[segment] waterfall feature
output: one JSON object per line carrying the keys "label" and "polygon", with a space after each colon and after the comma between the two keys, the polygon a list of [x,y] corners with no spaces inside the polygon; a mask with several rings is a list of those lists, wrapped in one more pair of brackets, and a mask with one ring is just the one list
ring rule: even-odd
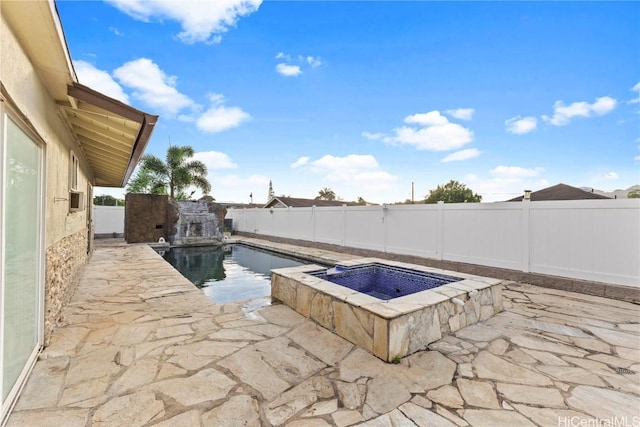
{"label": "waterfall feature", "polygon": [[190,201],[177,201],[178,217],[174,225],[174,233],[172,237],[172,245],[177,246],[202,245],[214,245],[221,244],[223,240],[223,222],[226,212],[225,208],[207,200],[200,200],[196,202]]}

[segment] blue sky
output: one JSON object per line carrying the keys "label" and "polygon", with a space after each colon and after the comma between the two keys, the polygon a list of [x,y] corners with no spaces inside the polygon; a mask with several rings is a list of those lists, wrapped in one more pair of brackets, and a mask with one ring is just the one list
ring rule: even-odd
{"label": "blue sky", "polygon": [[[157,0],[57,1],[72,58],[80,82],[147,112],[161,115],[146,152],[163,157],[169,144],[194,146],[198,158],[208,165],[213,196],[219,201],[248,202],[252,192],[255,202],[266,202],[270,179],[277,195],[312,198],[326,186],[344,200],[364,199],[379,203],[409,200],[413,181],[416,199],[424,197],[429,190],[452,179],[463,182],[489,202],[509,199],[528,189],[536,190],[559,183],[609,190],[640,184],[640,2],[324,2],[237,0],[215,1]],[[97,188],[96,194],[122,195],[122,191]]]}

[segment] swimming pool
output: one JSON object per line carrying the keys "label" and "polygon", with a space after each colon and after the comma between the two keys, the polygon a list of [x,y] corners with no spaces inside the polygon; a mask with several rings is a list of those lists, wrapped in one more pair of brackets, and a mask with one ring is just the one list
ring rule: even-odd
{"label": "swimming pool", "polygon": [[271,269],[293,267],[305,264],[305,262],[278,254],[237,244],[220,247],[182,247],[172,248],[164,254],[164,258],[184,276],[200,289],[215,303],[222,304],[269,297],[271,288],[270,275]]}

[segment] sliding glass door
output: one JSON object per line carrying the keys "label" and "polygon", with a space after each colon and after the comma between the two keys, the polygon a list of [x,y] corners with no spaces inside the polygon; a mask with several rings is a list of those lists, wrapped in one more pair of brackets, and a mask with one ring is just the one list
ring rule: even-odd
{"label": "sliding glass door", "polygon": [[5,416],[26,375],[34,362],[41,344],[42,307],[43,257],[42,203],[43,149],[10,115],[3,114],[0,162],[2,168],[0,178],[2,189],[0,201],[0,244],[0,276],[1,284],[0,349],[2,365],[2,419]]}

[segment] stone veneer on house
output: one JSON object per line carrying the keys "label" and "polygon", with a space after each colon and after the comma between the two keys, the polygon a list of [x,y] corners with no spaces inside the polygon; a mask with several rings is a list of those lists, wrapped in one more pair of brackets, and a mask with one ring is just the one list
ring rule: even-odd
{"label": "stone veneer on house", "polygon": [[70,300],[79,282],[81,274],[81,268],[87,263],[87,229],[83,229],[75,233],[65,237],[47,248],[46,256],[45,290],[44,339],[45,347],[49,344],[51,334],[56,325],[60,315]]}
{"label": "stone veneer on house", "polygon": [[502,310],[501,280],[442,270],[416,265],[371,258],[363,258],[340,263],[345,267],[376,263],[426,272],[456,276],[463,280],[401,297],[385,301],[321,279],[306,273],[324,269],[317,265],[306,265],[297,267],[272,270],[272,297],[281,301],[304,316],[313,320],[325,328],[372,353],[384,361],[390,362],[420,350],[426,349],[427,345],[464,327],[490,318]]}

